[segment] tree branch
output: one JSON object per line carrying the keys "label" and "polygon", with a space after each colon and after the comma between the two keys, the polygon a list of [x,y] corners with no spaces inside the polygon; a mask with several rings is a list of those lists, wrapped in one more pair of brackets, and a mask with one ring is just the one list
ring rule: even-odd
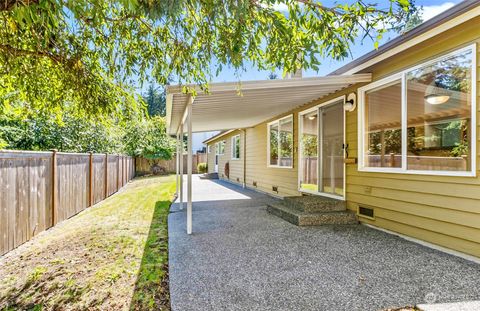
{"label": "tree branch", "polygon": [[4,0],[0,2],[0,11],[10,11],[16,7],[17,6],[28,6],[30,5],[39,3],[39,0]]}
{"label": "tree branch", "polygon": [[0,50],[6,53],[8,53],[15,56],[28,56],[45,57],[50,59],[57,63],[63,63],[63,57],[47,52],[39,50],[34,51],[22,49],[19,49],[7,44],[0,44]]}

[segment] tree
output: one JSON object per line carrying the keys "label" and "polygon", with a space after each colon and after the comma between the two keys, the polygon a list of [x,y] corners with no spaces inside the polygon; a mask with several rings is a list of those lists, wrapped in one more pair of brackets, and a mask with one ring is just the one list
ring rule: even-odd
{"label": "tree", "polygon": [[270,72],[267,78],[270,80],[275,80],[279,78],[277,73],[275,72]]}
{"label": "tree", "polygon": [[[4,93],[0,98],[15,96],[28,101],[31,109],[58,109],[69,103],[91,115],[102,113],[121,113],[126,106],[137,106],[137,102],[131,94],[133,84],[152,79],[161,85],[165,84],[171,75],[180,84],[199,83],[206,89],[213,74],[218,74],[226,64],[240,72],[249,61],[259,69],[272,71],[278,69],[293,73],[298,68],[319,70],[320,58],[327,56],[336,59],[348,56],[351,43],[360,34],[371,37],[378,41],[386,31],[405,22],[414,10],[409,0],[390,0],[385,7],[360,1],[327,7],[313,0],[215,0],[208,1],[188,0],[5,0],[0,6],[0,78],[3,87],[11,87],[16,93]],[[287,10],[277,10],[278,4],[286,4]]]}
{"label": "tree", "polygon": [[161,92],[156,88],[155,88],[153,84],[150,84],[146,93],[144,96],[144,99],[147,104],[147,109],[149,116],[156,116],[154,115],[166,116],[166,93],[163,87]]}
{"label": "tree", "polygon": [[158,116],[144,119],[139,122],[132,123],[127,126],[125,136],[125,150],[129,155],[136,156],[141,156],[145,158],[154,160],[161,159],[171,159],[175,151],[175,142],[173,139],[166,135],[166,123],[165,118]]}

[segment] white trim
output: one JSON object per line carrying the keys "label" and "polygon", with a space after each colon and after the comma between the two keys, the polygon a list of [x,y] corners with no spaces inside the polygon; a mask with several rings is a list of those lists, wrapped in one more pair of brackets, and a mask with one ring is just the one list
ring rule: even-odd
{"label": "white trim", "polygon": [[422,240],[401,234],[401,233],[396,232],[369,224],[365,223],[360,223],[365,226],[366,226],[375,230],[381,231],[389,234],[394,235],[411,242],[436,250],[467,260],[475,263],[480,264],[480,258],[472,255],[467,254],[444,247]]}
{"label": "white trim", "polygon": [[[215,154],[219,156],[223,156],[225,153],[225,149],[226,141],[224,140],[220,141],[219,141],[215,143]],[[223,144],[223,151],[221,154],[220,151],[220,144]]]}
{"label": "white trim", "polygon": [[302,189],[297,190],[302,193],[305,193],[318,196],[327,197],[343,201],[347,201],[346,200],[345,196],[334,195],[334,194],[323,192],[319,192],[308,190]]}
{"label": "white trim", "polygon": [[[400,72],[371,83],[358,89],[358,138],[358,171],[365,172],[396,173],[404,174],[446,176],[471,177],[476,177],[477,145],[477,125],[476,121],[477,107],[477,54],[476,42],[469,45],[441,55],[412,67],[405,69]],[[471,66],[471,80],[472,85],[471,92],[471,134],[470,149],[471,169],[467,171],[414,170],[408,170],[407,165],[408,154],[407,145],[407,107],[408,109],[407,97],[406,76],[408,72],[421,68],[467,51],[472,51]],[[402,164],[400,168],[378,167],[365,167],[365,153],[365,92],[399,81],[401,81],[401,111],[402,149]]]}
{"label": "white trim", "polygon": [[[346,112],[343,108],[346,99],[346,95],[342,95],[304,110],[298,113],[298,131],[297,135],[298,149],[297,159],[298,158],[297,190],[302,193],[308,193],[310,194],[324,196],[342,200],[346,200],[346,163],[343,164],[343,195],[341,196],[323,192],[309,191],[310,190],[301,189],[301,183],[303,168],[302,161],[300,161],[303,150],[302,138],[301,135],[303,127],[303,117],[304,115],[317,110],[322,107],[330,105],[343,100],[342,110],[343,112],[343,143],[345,147],[346,141]],[[343,155],[345,158],[345,149],[343,149]]]}
{"label": "white trim", "polygon": [[343,75],[352,75],[362,70],[370,67],[396,55],[423,42],[447,31],[463,23],[480,15],[480,6],[470,10],[436,27],[405,42],[390,50],[386,51],[375,57],[369,60],[364,62],[353,68],[341,74]]}
{"label": "white trim", "polygon": [[231,129],[217,134],[213,136],[208,139],[203,141],[203,144],[208,144],[212,142],[213,141],[217,140],[226,135],[227,135],[236,130],[237,129]]}
{"label": "white trim", "polygon": [[[240,134],[238,134],[231,137],[231,160],[240,160],[241,156],[241,150],[240,145],[241,143],[240,138]],[[239,144],[239,148],[238,153],[239,153],[239,157],[235,157],[235,141],[238,137]]]}
{"label": "white trim", "polygon": [[[284,166],[278,165],[280,164],[274,165],[270,164],[270,127],[271,125],[276,123],[278,126],[278,131],[280,135],[280,121],[290,118],[291,118],[292,124],[292,139],[294,136],[294,117],[293,113],[283,117],[267,123],[267,167],[271,168],[292,169],[293,169],[294,165],[294,139],[292,142],[292,165],[290,166]],[[278,139],[278,158],[277,163],[280,163],[280,139]]]}

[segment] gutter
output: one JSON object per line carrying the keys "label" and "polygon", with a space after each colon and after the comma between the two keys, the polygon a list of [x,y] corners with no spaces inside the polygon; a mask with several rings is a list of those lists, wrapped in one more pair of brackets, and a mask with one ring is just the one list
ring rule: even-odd
{"label": "gutter", "polygon": [[[449,22],[453,22],[454,19],[471,11],[480,6],[480,1],[476,0],[465,0],[423,23],[409,31],[384,44],[377,49],[370,52],[356,59],[334,71],[328,74],[328,76],[351,74],[360,72],[360,71],[369,67],[366,63],[372,61],[386,53],[397,48],[401,45],[405,44],[410,41],[425,34],[430,31]],[[471,12],[474,16],[466,16],[450,27],[451,28],[456,26],[461,23],[466,22],[470,19],[478,16],[480,12]],[[379,62],[384,59],[380,59],[376,61]]]}

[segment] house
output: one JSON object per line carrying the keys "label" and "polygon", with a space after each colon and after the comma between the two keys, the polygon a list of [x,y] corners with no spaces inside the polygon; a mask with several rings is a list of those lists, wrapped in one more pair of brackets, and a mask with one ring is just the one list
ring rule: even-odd
{"label": "house", "polygon": [[[324,77],[242,82],[240,89],[238,83],[211,83],[209,95],[199,91],[195,97],[184,93],[179,85],[167,88],[168,130],[171,135],[181,135],[185,132],[223,131],[206,141],[209,172],[218,172],[220,178],[280,197],[311,195],[346,201],[347,208],[357,214],[360,222],[480,258],[480,178],[477,164],[480,155],[477,143],[480,128],[478,108],[478,63],[480,35],[480,1],[464,1],[454,7],[401,36]],[[191,195],[187,200],[189,223],[191,232]]]}

